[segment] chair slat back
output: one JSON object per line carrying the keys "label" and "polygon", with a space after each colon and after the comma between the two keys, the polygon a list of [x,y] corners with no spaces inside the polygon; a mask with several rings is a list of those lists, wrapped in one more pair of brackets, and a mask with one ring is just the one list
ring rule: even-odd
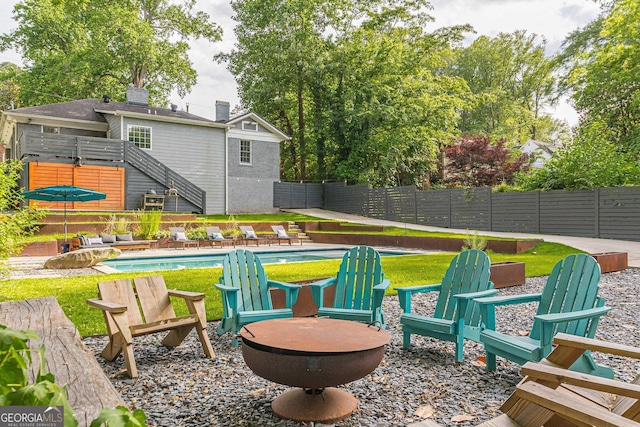
{"label": "chair slat back", "polygon": [[220,280],[223,285],[240,288],[240,298],[238,310],[242,311],[269,310],[273,308],[270,294],[267,285],[267,277],[261,262],[258,257],[248,250],[238,249],[228,253],[223,262],[223,274]]}
{"label": "chair slat back", "polygon": [[[601,274],[599,266],[594,258],[585,254],[573,254],[559,261],[554,267],[542,291],[541,298],[536,315],[546,314],[567,313],[597,307],[604,305],[604,299],[598,297],[599,283]],[[560,323],[554,332],[563,332],[580,336],[589,336],[591,331],[595,332],[595,327],[587,320]],[[538,321],[535,320],[529,337],[540,340]]]}
{"label": "chair slat back", "polygon": [[177,233],[185,233],[186,236],[186,232],[184,228],[185,227],[169,227],[169,229],[171,236],[172,240],[176,240],[175,237]]}
{"label": "chair slat back", "polygon": [[372,309],[372,304],[373,286],[382,282],[384,279],[379,253],[372,248],[367,246],[358,246],[351,249],[345,253],[337,276],[334,301],[334,308],[340,308],[362,310],[368,310]]}
{"label": "chair slat back", "polygon": [[[461,293],[466,293],[482,291],[493,288],[490,279],[490,261],[488,256],[483,251],[472,249],[463,251],[453,258],[446,272],[442,281],[442,287],[439,294],[435,310],[434,317],[443,319],[452,320],[454,316],[457,306],[454,295]],[[470,303],[467,307],[466,314],[464,312],[465,324],[475,326],[479,325],[480,319],[480,313],[476,304]]]}
{"label": "chair slat back", "polygon": [[205,227],[205,231],[208,237],[216,233],[221,233],[219,226],[211,226],[209,227]]}
{"label": "chair slat back", "polygon": [[[134,326],[143,324],[143,320],[136,300],[135,292],[129,279],[119,279],[119,280],[100,282],[98,284],[99,295],[100,299],[109,302],[123,305],[127,307],[127,316],[129,325]],[[105,317],[109,334],[112,335],[118,332],[117,327],[109,315],[105,311]]]}
{"label": "chair slat back", "polygon": [[149,277],[138,277],[133,279],[136,291],[144,317],[146,323],[177,318],[175,312],[171,303],[166,285],[163,276],[151,276]]}

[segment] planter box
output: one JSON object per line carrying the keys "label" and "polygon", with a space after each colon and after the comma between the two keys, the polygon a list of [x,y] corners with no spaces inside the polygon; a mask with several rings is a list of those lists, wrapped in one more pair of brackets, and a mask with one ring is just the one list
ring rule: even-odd
{"label": "planter box", "polygon": [[60,247],[58,241],[48,241],[44,242],[37,242],[31,243],[25,246],[21,251],[20,256],[53,256],[58,254]]}
{"label": "planter box", "polygon": [[[316,315],[318,307],[313,301],[311,290],[308,284],[325,279],[326,278],[317,278],[300,281],[295,281],[290,283],[302,285],[302,287],[299,291],[297,300],[292,308],[294,317],[307,317]],[[273,308],[285,308],[285,291],[278,289],[270,289],[272,300]],[[332,306],[335,289],[335,285],[332,285],[325,289],[324,295],[325,301],[325,306]]]}
{"label": "planter box", "polygon": [[499,262],[491,264],[491,272],[490,279],[494,284],[495,289],[525,284],[525,266],[523,262]]}
{"label": "planter box", "polygon": [[593,257],[594,257],[600,266],[602,273],[606,273],[624,270],[628,268],[628,254],[625,252],[605,252],[601,253],[588,254]]}
{"label": "planter box", "polygon": [[[464,244],[464,239],[460,238],[450,238],[411,236],[398,236],[374,234],[344,234],[321,232],[306,231],[306,233],[315,243],[324,243],[358,245],[400,247],[420,249],[426,249],[446,251],[459,252]],[[534,247],[543,240],[536,239],[534,240],[487,240],[487,249],[493,250],[494,252],[516,254],[524,252]]]}

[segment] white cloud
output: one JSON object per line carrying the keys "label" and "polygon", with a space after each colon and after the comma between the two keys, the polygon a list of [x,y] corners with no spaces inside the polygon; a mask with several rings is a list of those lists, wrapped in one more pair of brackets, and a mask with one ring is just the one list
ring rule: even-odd
{"label": "white cloud", "polygon": [[[435,28],[461,24],[471,24],[479,35],[495,36],[500,32],[512,32],[516,30],[525,30],[543,37],[548,41],[548,51],[554,52],[567,35],[596,17],[599,11],[597,3],[590,0],[432,0],[433,10],[429,11],[436,19],[435,23],[430,25]],[[198,9],[209,13],[214,21],[224,29],[223,41],[213,44],[201,41],[192,41],[190,55],[198,76],[198,83],[184,99],[180,99],[177,94],[173,94],[172,101],[183,108],[189,103],[189,112],[213,119],[215,110],[215,100],[224,100],[230,102],[232,108],[239,103],[235,81],[224,64],[219,64],[213,61],[213,57],[216,53],[232,50],[235,40],[233,29],[233,11],[228,0],[198,0]],[[576,120],[575,112],[567,105],[562,105],[556,111],[556,116],[567,119],[572,125]],[[8,12],[0,15],[0,27],[5,33],[16,26]],[[0,53],[0,60],[21,63],[19,55],[14,52]],[[2,7],[4,11],[12,10],[18,0],[2,0]],[[470,34],[469,42],[476,37]]]}

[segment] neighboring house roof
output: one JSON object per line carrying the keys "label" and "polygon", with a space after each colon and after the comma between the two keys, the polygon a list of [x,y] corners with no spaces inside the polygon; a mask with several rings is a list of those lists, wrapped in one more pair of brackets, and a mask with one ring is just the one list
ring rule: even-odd
{"label": "neighboring house roof", "polygon": [[282,140],[289,140],[292,138],[286,134],[268,122],[268,121],[257,114],[252,112],[249,112],[229,119],[229,120],[223,123],[230,125],[234,125],[243,121],[250,120],[254,121],[258,123],[266,129],[282,138]]}
{"label": "neighboring house roof", "polygon": [[535,168],[541,168],[545,162],[547,160],[551,157],[553,153],[558,147],[552,143],[551,143],[529,139],[523,145],[518,148],[523,153],[528,154],[534,157],[536,159],[532,165]]}

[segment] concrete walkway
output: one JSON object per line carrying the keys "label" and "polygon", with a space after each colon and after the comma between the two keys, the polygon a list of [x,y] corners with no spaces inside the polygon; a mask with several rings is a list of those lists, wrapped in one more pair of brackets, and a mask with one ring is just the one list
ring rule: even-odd
{"label": "concrete walkway", "polygon": [[[478,231],[479,235],[500,237],[519,238],[541,238],[545,241],[564,244],[590,253],[613,252],[627,252],[629,267],[640,267],[640,242],[625,241],[619,240],[550,235],[482,231]],[[319,218],[373,225],[391,226],[410,229],[437,232],[466,234],[474,230],[464,230],[443,228],[368,218],[361,216],[319,209],[282,209],[284,211],[312,216]]]}

